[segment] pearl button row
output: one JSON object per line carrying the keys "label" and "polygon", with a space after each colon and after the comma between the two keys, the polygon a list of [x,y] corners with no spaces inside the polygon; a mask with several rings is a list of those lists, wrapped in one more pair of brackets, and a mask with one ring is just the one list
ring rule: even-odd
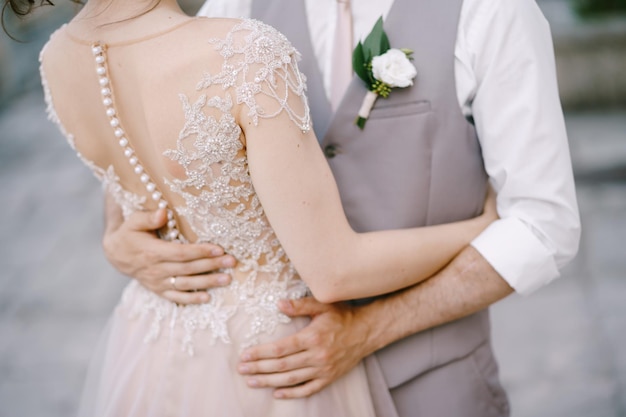
{"label": "pearl button row", "polygon": [[152,198],[157,204],[160,209],[166,209],[168,221],[166,237],[173,241],[179,237],[179,233],[172,209],[168,208],[168,202],[162,198],[162,194],[141,165],[125,134],[120,124],[114,104],[109,78],[107,72],[105,46],[97,43],[92,46],[92,52],[95,58],[96,66],[96,72],[99,78],[99,83],[107,117],[120,146],[123,150],[125,156],[142,183]]}

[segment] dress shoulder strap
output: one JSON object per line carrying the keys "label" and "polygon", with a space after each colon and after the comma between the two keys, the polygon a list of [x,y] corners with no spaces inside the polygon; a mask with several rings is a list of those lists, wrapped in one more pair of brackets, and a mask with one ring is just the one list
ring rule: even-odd
{"label": "dress shoulder strap", "polygon": [[[253,19],[245,19],[236,24],[224,37],[209,39],[224,60],[221,70],[218,74],[205,74],[197,86],[198,91],[219,83],[224,89],[235,88],[236,103],[245,105],[255,126],[259,123],[259,119],[272,118],[284,113],[303,131],[311,130],[311,121],[309,108],[306,96],[306,78],[299,70],[297,63],[301,56],[293,45],[275,28]],[[297,96],[303,105],[296,109],[289,104],[290,96]]]}

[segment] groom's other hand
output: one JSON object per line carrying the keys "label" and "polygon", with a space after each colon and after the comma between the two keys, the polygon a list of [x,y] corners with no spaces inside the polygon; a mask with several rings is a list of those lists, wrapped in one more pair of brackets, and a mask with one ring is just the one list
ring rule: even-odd
{"label": "groom's other hand", "polygon": [[311,323],[295,334],[272,343],[252,347],[243,352],[238,369],[241,374],[245,375],[249,386],[254,388],[271,387],[277,388],[274,393],[274,397],[283,399],[307,397],[319,391],[355,367],[360,360],[375,350],[367,347],[369,328],[366,321],[358,318],[359,310],[342,303],[332,304],[323,304],[310,297],[297,300],[284,300],[279,303],[280,310],[290,317],[303,316],[311,316]]}
{"label": "groom's other hand", "polygon": [[[156,231],[167,223],[167,216],[164,210],[137,212],[124,221],[121,212],[109,196],[107,196],[106,209],[106,226],[103,241],[104,252],[110,263],[119,271],[137,280],[145,287],[155,293],[173,302],[180,304],[195,304],[208,302],[210,296],[205,290],[230,283],[230,276],[224,273],[212,272],[219,269],[234,266],[235,259],[229,255],[224,255],[223,249],[218,246],[210,244],[185,244],[163,241],[157,237]],[[176,277],[173,283],[171,277]]]}

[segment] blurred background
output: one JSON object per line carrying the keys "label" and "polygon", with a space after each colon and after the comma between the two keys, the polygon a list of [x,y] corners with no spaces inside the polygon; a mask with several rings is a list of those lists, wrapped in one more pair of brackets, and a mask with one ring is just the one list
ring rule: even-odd
{"label": "blurred background", "polygon": [[[579,255],[556,282],[529,297],[510,296],[492,309],[494,343],[504,383],[510,395],[513,417],[626,417],[626,0],[537,0],[552,27],[562,102],[566,117],[583,226],[583,235]],[[14,36],[28,43],[16,43],[0,32],[0,237],[0,416],[57,417],[74,415],[91,352],[126,279],[116,274],[103,258],[100,242],[102,231],[102,196],[96,180],[78,160],[52,124],[46,120],[38,74],[37,55],[52,30],[71,18],[76,7],[62,0],[54,7],[47,7],[25,22],[7,18],[7,27]],[[200,1],[182,1],[191,14],[200,6]]]}

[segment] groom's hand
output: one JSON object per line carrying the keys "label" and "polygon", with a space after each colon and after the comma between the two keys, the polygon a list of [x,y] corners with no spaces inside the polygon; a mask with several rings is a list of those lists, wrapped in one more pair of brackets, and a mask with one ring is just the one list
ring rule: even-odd
{"label": "groom's hand", "polygon": [[230,276],[223,273],[211,273],[220,268],[234,266],[234,257],[224,254],[222,248],[209,244],[182,244],[164,241],[157,237],[156,231],[167,223],[167,217],[164,209],[153,212],[135,212],[126,221],[114,218],[115,214],[107,213],[107,225],[103,241],[104,252],[107,258],[115,268],[124,274],[134,278],[151,291],[177,304],[190,304],[203,303],[209,301],[209,294],[205,290],[227,284],[230,280]]}
{"label": "groom's hand", "polygon": [[274,393],[275,398],[297,398],[309,396],[319,391],[355,367],[369,352],[365,346],[368,333],[368,327],[356,317],[357,309],[344,304],[322,304],[311,297],[298,300],[280,301],[279,307],[287,316],[310,316],[312,320],[309,325],[295,334],[272,343],[252,347],[243,352],[238,369],[241,374],[246,375],[248,385],[255,388],[268,387],[277,388]]}

